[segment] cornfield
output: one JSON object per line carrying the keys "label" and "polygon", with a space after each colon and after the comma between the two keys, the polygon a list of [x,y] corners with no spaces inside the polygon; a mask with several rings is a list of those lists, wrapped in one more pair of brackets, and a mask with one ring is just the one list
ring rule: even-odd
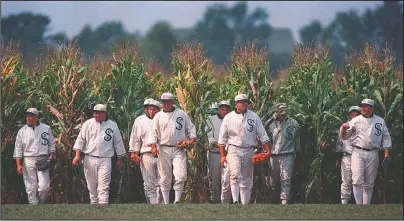
{"label": "cornfield", "polygon": [[[403,165],[403,69],[393,65],[394,58],[389,47],[383,49],[367,44],[361,51],[353,52],[346,58],[347,64],[343,70],[336,70],[327,47],[320,44],[296,45],[293,56],[295,62],[286,70],[287,76],[275,85],[269,74],[268,50],[264,47],[259,49],[257,42],[235,46],[226,68],[228,75],[220,82],[213,75],[213,63],[207,56],[202,44],[196,42],[179,44],[173,49],[171,67],[172,75],[163,74],[157,63],[141,56],[141,46],[130,42],[116,45],[113,53],[108,57],[96,56],[90,60],[84,58],[74,43],[47,48],[42,55],[38,56],[37,67],[25,69],[16,44],[11,43],[1,46],[2,61],[1,92],[1,204],[20,204],[28,202],[22,177],[17,174],[15,162],[12,158],[16,133],[25,124],[24,113],[27,108],[33,106],[40,110],[40,121],[50,125],[56,139],[57,157],[51,168],[51,193],[49,203],[90,203],[84,175],[71,166],[73,154],[72,148],[82,123],[91,116],[91,109],[97,103],[106,103],[108,108],[108,117],[118,123],[127,151],[131,127],[135,118],[143,113],[143,100],[150,97],[158,99],[162,93],[169,91],[176,96],[176,106],[187,112],[196,126],[198,138],[194,149],[188,152],[188,178],[182,200],[189,203],[204,203],[209,201],[206,152],[207,139],[204,129],[210,105],[221,100],[229,100],[234,104],[233,97],[239,93],[246,93],[252,100],[251,108],[265,121],[270,117],[274,103],[283,102],[288,104],[290,115],[300,124],[301,150],[300,167],[295,173],[292,182],[292,200],[296,203],[340,203],[340,169],[335,167],[336,156],[334,152],[337,128],[347,119],[347,107],[358,104],[363,98],[370,98],[376,101],[376,114],[385,118],[392,136],[393,146],[391,153],[393,164],[390,168],[380,168],[373,195],[372,203],[402,203]],[[121,171],[113,169],[110,187],[110,203],[146,203],[143,189],[143,182],[139,167],[126,160]],[[275,203],[277,199],[265,183],[268,176],[268,165],[256,165],[252,201],[256,203]]]}

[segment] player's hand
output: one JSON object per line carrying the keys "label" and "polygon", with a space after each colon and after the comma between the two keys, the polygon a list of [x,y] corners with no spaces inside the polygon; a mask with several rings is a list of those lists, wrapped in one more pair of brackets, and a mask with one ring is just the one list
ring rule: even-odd
{"label": "player's hand", "polygon": [[158,152],[157,148],[153,145],[152,148],[152,153],[153,157],[158,157]]}
{"label": "player's hand", "polygon": [[135,153],[131,153],[130,160],[134,163],[138,165],[140,165],[141,159],[139,155]]}
{"label": "player's hand", "polygon": [[75,156],[72,162],[73,165],[80,164],[80,156]]}
{"label": "player's hand", "polygon": [[54,152],[50,153],[49,161],[50,160],[51,161],[55,159],[55,153]]}
{"label": "player's hand", "polygon": [[269,152],[265,152],[261,154],[268,156],[266,157],[269,157],[271,156],[271,153]]}
{"label": "player's hand", "polygon": [[118,159],[117,163],[116,164],[116,169],[121,170],[123,166],[123,162],[122,159]]}
{"label": "player's hand", "polygon": [[345,131],[350,128],[349,124],[348,123],[344,123],[342,126],[343,130]]}
{"label": "player's hand", "polygon": [[17,173],[21,175],[23,172],[23,167],[21,165],[17,165]]}
{"label": "player's hand", "polygon": [[225,168],[225,164],[227,161],[226,162],[226,158],[224,155],[222,158],[222,155],[220,159],[221,165],[224,169]]}

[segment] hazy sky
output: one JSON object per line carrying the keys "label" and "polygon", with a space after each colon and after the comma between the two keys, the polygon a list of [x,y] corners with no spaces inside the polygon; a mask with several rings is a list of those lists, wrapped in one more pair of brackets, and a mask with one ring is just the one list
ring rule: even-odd
{"label": "hazy sky", "polygon": [[[185,28],[192,27],[198,20],[202,18],[205,11],[208,6],[214,3],[210,1],[202,1],[190,2],[180,1],[176,2],[172,1],[134,2],[127,1],[121,2],[117,1],[111,2],[103,1],[99,2],[93,1],[89,2],[85,1],[63,2],[40,1],[36,2],[32,1],[6,1],[8,2],[1,1],[1,17],[25,11],[31,11],[35,13],[40,13],[49,16],[51,20],[49,35],[61,31],[66,33],[69,38],[78,34],[85,25],[89,24],[94,28],[106,21],[114,20],[122,22],[126,30],[130,32],[134,32],[138,30],[143,34],[149,30],[154,23],[160,20],[167,20],[174,28]],[[254,1],[249,3],[250,10],[258,6],[265,8],[270,15],[269,22],[273,27],[287,27],[291,29],[295,40],[299,40],[298,29],[316,19],[317,19],[325,26],[334,19],[337,12],[345,11],[354,9],[361,13],[368,9],[373,9],[382,4],[382,1],[346,1],[342,2],[332,1],[328,2],[322,1],[296,2],[290,1],[279,2],[269,1]],[[222,1],[221,3],[231,6],[235,4],[235,1]]]}

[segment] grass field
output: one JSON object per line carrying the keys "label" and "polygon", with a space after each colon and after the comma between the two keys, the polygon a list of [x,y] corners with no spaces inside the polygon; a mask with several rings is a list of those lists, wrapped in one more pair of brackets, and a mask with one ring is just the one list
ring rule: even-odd
{"label": "grass field", "polygon": [[283,206],[271,204],[233,205],[193,204],[150,205],[142,204],[122,204],[98,205],[78,204],[72,205],[60,204],[34,206],[26,205],[2,205],[1,212],[1,220],[10,219],[65,219],[124,219],[128,220],[137,219],[145,220],[150,219],[180,219],[184,220],[201,219],[266,219],[297,219],[301,220],[320,219],[376,219],[403,220],[403,204],[371,205],[365,206],[349,205],[299,204]]}

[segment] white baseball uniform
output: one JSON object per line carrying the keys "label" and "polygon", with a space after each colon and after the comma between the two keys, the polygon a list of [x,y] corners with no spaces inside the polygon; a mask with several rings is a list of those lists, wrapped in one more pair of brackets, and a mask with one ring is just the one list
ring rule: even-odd
{"label": "white baseball uniform", "polygon": [[[343,155],[341,161],[341,176],[342,180],[341,189],[341,200],[343,204],[347,204],[347,201],[351,198],[352,186],[352,174],[351,165],[352,147],[351,142],[352,142],[351,138],[344,140],[343,141],[339,135],[337,141],[336,146],[336,152],[342,153]],[[342,125],[339,131],[339,133],[342,129]]]}
{"label": "white baseball uniform", "polygon": [[233,111],[226,115],[223,120],[220,130],[219,140],[218,143],[224,146],[228,145],[228,153],[226,157],[230,171],[230,182],[233,201],[238,203],[239,193],[242,204],[247,204],[250,202],[251,192],[253,185],[253,165],[251,159],[253,155],[255,146],[257,145],[257,136],[263,145],[264,144],[270,141],[258,115],[248,109],[244,114]]}
{"label": "white baseball uniform", "polygon": [[359,115],[348,122],[350,128],[347,129],[347,138],[352,138],[352,155],[351,162],[352,178],[354,193],[356,204],[370,204],[373,191],[374,182],[377,176],[379,160],[378,150],[383,149],[391,149],[391,138],[387,127],[383,118],[375,115],[366,119],[363,115]]}
{"label": "white baseball uniform", "polygon": [[133,125],[130,138],[129,145],[129,152],[138,152],[141,157],[141,162],[140,167],[142,175],[144,182],[144,188],[146,196],[150,204],[158,204],[158,200],[160,195],[160,190],[158,182],[159,178],[157,164],[157,158],[153,157],[151,153],[151,147],[147,145],[147,142],[153,119],[148,117],[147,115],[143,115],[136,118]]}
{"label": "white baseball uniform", "polygon": [[293,173],[293,167],[296,155],[295,156],[296,152],[300,151],[300,140],[298,136],[298,130],[299,126],[296,120],[290,118],[286,118],[282,123],[276,120],[271,123],[268,127],[268,135],[271,141],[271,153],[270,164],[271,168],[270,185],[274,191],[279,184],[281,188],[280,197],[281,200],[286,203],[290,199],[291,185],[291,181]]}
{"label": "white baseball uniform", "polygon": [[[46,155],[52,152],[55,152],[55,143],[53,134],[49,126],[43,123],[38,123],[38,126],[32,127],[25,125],[19,130],[17,134],[13,156],[14,159],[19,158],[23,158],[22,168],[23,166],[23,177],[29,203],[33,205],[44,202],[49,195],[50,187],[50,180],[49,169],[38,171],[36,167],[36,161],[39,156]],[[39,199],[37,195],[39,192]]]}
{"label": "white baseball uniform", "polygon": [[74,145],[73,150],[79,150],[85,154],[84,163],[84,171],[90,196],[91,204],[108,204],[109,200],[109,186],[111,178],[111,171],[112,167],[111,163],[111,159],[114,155],[114,150],[118,157],[124,156],[126,153],[120,131],[117,124],[111,120],[107,120],[100,123],[93,118],[92,118],[84,122]]}
{"label": "white baseball uniform", "polygon": [[[222,177],[227,168],[222,168],[220,164],[220,153],[219,149],[216,145],[218,144],[219,133],[221,125],[223,121],[223,118],[220,118],[219,115],[209,116],[205,130],[207,134],[209,142],[207,157],[208,161],[208,174],[210,178],[209,182],[211,197],[211,201],[214,203],[221,203],[219,202],[227,203],[230,201],[231,193],[229,179],[230,178],[222,180]],[[225,186],[224,191],[221,191],[221,186]],[[222,182],[227,180],[227,183]]]}
{"label": "white baseball uniform", "polygon": [[171,188],[172,176],[173,174],[175,181],[173,188],[175,191],[175,202],[180,202],[182,191],[183,193],[184,183],[187,179],[187,155],[186,150],[175,146],[178,140],[186,138],[196,138],[196,130],[194,125],[188,115],[182,110],[176,108],[171,112],[165,112],[162,110],[155,115],[153,119],[152,126],[148,140],[148,144],[159,144],[158,169],[160,177],[159,182],[165,205],[169,203],[169,192]]}

